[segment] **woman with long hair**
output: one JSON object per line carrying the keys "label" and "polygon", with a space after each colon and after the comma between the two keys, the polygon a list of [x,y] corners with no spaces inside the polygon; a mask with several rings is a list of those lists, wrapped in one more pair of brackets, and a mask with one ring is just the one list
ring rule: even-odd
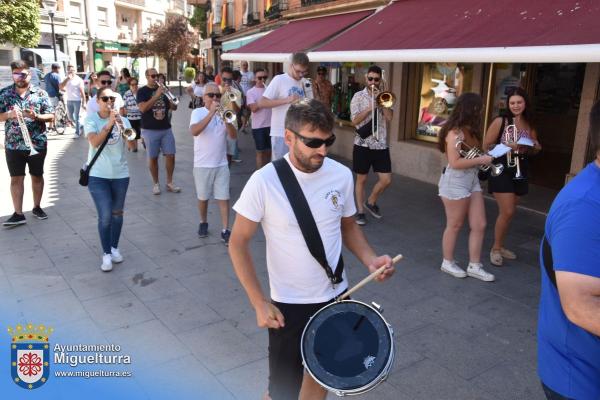
{"label": "woman with long hair", "polygon": [[118,79],[117,86],[117,92],[123,97],[126,91],[129,90],[129,80],[131,79],[131,75],[128,69],[126,68],[122,68],[120,72],[120,75]]}
{"label": "woman with long hair", "polygon": [[[515,213],[519,198],[528,193],[528,155],[539,153],[542,147],[538,140],[537,131],[533,128],[528,106],[528,97],[524,89],[518,87],[509,91],[506,101],[506,116],[500,116],[494,119],[486,132],[483,149],[489,149],[502,142],[513,150],[511,156],[514,160],[511,167],[507,162],[507,155],[495,159],[493,163],[501,163],[504,167],[503,172],[497,177],[490,175],[488,183],[488,191],[493,195],[497,202],[499,211],[494,230],[494,242],[490,254],[490,260],[493,265],[502,266],[505,259],[512,260],[517,257],[514,252],[505,248],[504,244],[510,223]],[[516,139],[529,139],[534,146],[517,145],[506,141],[505,132],[508,125],[515,125],[517,133]],[[521,177],[517,176],[516,162],[518,162]]]}
{"label": "woman with long hair", "polygon": [[204,72],[200,71],[196,74],[194,81],[186,89],[186,91],[190,96],[192,100],[192,109],[203,107],[203,97],[204,87],[207,82],[206,76]]}
{"label": "woman with long hair", "polygon": [[99,89],[100,85],[97,74],[96,72],[92,72],[89,77],[88,86],[88,97],[90,98],[94,97],[97,93]]}
{"label": "woman with long hair", "polygon": [[[466,150],[470,147],[481,147],[482,137],[481,127],[483,103],[481,97],[474,93],[465,93],[458,98],[455,106],[450,116],[442,128],[439,135],[439,150],[446,155],[448,163],[444,169],[438,184],[440,197],[444,206],[447,220],[442,240],[443,260],[441,267],[442,271],[458,278],[464,278],[468,276],[485,281],[494,281],[495,277],[484,269],[481,263],[481,252],[486,222],[484,201],[478,177],[478,167],[490,164],[492,160],[492,156],[486,155],[468,159],[462,157],[461,150]],[[454,251],[458,235],[467,216],[470,229],[468,244],[469,252],[469,263],[466,271],[459,267],[454,258]]]}
{"label": "woman with long hair", "polygon": [[137,78],[133,77],[129,79],[129,89],[124,93],[123,98],[125,105],[126,116],[136,133],[136,137],[135,140],[128,141],[128,151],[136,152],[138,151],[137,142],[141,136],[141,114],[136,99],[138,88],[138,82]]}
{"label": "woman with long hair", "polygon": [[122,262],[123,258],[118,249],[119,240],[123,223],[123,212],[126,195],[129,183],[129,173],[123,136],[119,130],[132,127],[125,117],[120,116],[114,106],[116,95],[110,87],[100,88],[97,95],[99,111],[88,115],[85,122],[85,133],[89,141],[88,165],[102,145],[106,141],[104,148],[89,172],[89,181],[88,188],[97,210],[98,220],[98,229],[103,253],[101,270],[107,272],[112,270],[113,264]]}

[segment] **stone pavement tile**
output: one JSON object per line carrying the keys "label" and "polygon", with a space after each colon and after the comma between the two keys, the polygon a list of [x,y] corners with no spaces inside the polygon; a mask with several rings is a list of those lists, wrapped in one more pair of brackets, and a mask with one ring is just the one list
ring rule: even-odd
{"label": "stone pavement tile", "polygon": [[13,288],[7,276],[4,271],[0,268],[0,298],[4,299],[10,297],[12,297],[14,294]]}
{"label": "stone pavement tile", "polygon": [[249,337],[254,334],[264,330],[258,327],[256,319],[256,314],[247,297],[244,292],[244,294],[237,296],[226,301],[213,302],[209,302],[208,306],[232,324],[237,329],[244,334]]}
{"label": "stone pavement tile", "polygon": [[126,286],[118,277],[111,273],[105,273],[100,270],[100,268],[95,269],[95,270],[75,275],[67,278],[68,283],[71,288],[80,301],[84,301],[103,297],[128,290]]}
{"label": "stone pavement tile", "polygon": [[187,293],[188,291],[179,281],[172,276],[164,269],[159,268],[149,271],[144,271],[133,274],[123,278],[124,282],[135,295],[143,302],[154,300],[181,293]]}
{"label": "stone pavement tile", "polygon": [[[431,296],[431,292],[423,289],[416,284],[408,280],[396,273],[388,280],[384,282],[372,282],[362,288],[357,292],[357,296],[375,301],[383,306],[384,310],[390,307],[397,307],[404,306],[418,302]],[[350,281],[352,285],[358,282],[363,276]]]}
{"label": "stone pavement tile", "polygon": [[39,239],[44,239],[50,237],[54,237],[58,236],[66,238],[76,234],[72,227],[61,218],[56,215],[52,215],[51,211],[53,208],[46,209],[49,216],[48,220],[42,221],[33,228],[32,229],[33,236]]}
{"label": "stone pavement tile", "polygon": [[519,327],[511,325],[509,321],[503,321],[486,332],[481,336],[489,340],[488,344],[494,347],[503,354],[506,359],[511,360],[521,366],[526,366],[535,370],[537,361],[537,330],[535,321],[531,321],[531,327]]}
{"label": "stone pavement tile", "polygon": [[414,400],[491,400],[497,398],[475,386],[472,382],[467,381],[457,374],[451,368],[447,369],[437,364],[436,361],[428,358],[412,365],[411,368],[406,368],[392,373],[387,383],[406,393],[409,399]]}
{"label": "stone pavement tile", "polygon": [[139,250],[133,250],[127,251],[123,250],[121,253],[124,259],[123,263],[113,264],[113,269],[111,273],[123,279],[131,279],[138,274],[152,272],[156,271],[159,267],[154,261],[154,259],[149,257]]}
{"label": "stone pavement tile", "polygon": [[0,257],[0,261],[5,255],[12,254],[23,255],[41,248],[41,246],[36,238],[29,233],[17,237],[12,235],[11,229],[7,231],[0,231]]}
{"label": "stone pavement tile", "polygon": [[36,271],[47,269],[53,267],[53,262],[42,247],[37,247],[35,248],[21,251],[0,256],[0,264],[7,274],[11,274],[32,273]]}
{"label": "stone pavement tile", "polygon": [[266,356],[266,348],[260,348],[253,342],[236,329],[227,321],[222,321],[186,332],[177,335],[181,341],[187,345],[200,362],[208,368],[213,373],[218,374],[263,358]]}
{"label": "stone pavement tile", "polygon": [[414,283],[414,286],[423,292],[428,293],[432,296],[436,295],[449,300],[460,309],[471,307],[487,299],[493,298],[497,296],[491,289],[495,283],[489,283],[469,278],[459,279],[442,272],[437,268],[439,273],[426,280]]}
{"label": "stone pavement tile", "polygon": [[6,274],[9,280],[16,296],[20,300],[56,292],[60,292],[69,288],[61,273],[52,267],[32,272],[26,272],[11,274]]}
{"label": "stone pavement tile", "polygon": [[138,236],[133,236],[129,235],[125,236],[133,245],[146,255],[151,258],[167,255],[175,254],[179,254],[186,250],[178,243],[168,238],[162,234],[150,234],[152,235]]}
{"label": "stone pavement tile", "polygon": [[162,268],[168,271],[172,275],[178,279],[184,279],[192,275],[202,274],[210,271],[214,269],[203,260],[207,251],[201,247],[184,251],[183,253],[179,254],[170,255],[153,258],[153,261]]}
{"label": "stone pavement tile", "polygon": [[56,326],[89,317],[79,300],[70,289],[59,292],[51,293],[35,297],[31,297],[18,302],[18,307],[26,318],[31,321],[41,321],[48,326]]}
{"label": "stone pavement tile", "polygon": [[[366,400],[413,400],[413,397],[412,397],[401,389],[394,387],[390,383],[386,382],[382,382],[371,390],[359,396],[358,398]],[[329,400],[340,399],[335,394],[329,392],[327,399]]]}
{"label": "stone pavement tile", "polygon": [[537,374],[531,372],[512,362],[505,362],[484,372],[471,380],[473,385],[485,391],[494,395],[496,399],[507,400],[543,400],[545,397]]}
{"label": "stone pavement tile", "polygon": [[268,359],[264,358],[257,361],[252,362],[230,370],[217,375],[217,379],[234,395],[236,399],[242,400],[249,399],[261,399],[268,389]]}
{"label": "stone pavement tile", "polygon": [[61,324],[57,326],[52,326],[55,330],[54,335],[50,337],[50,341],[54,344],[59,344],[63,345],[72,344],[109,344],[108,340],[98,327],[96,323],[91,318],[87,317],[82,319]]}
{"label": "stone pavement tile", "polygon": [[391,371],[397,371],[409,367],[425,358],[422,354],[418,353],[411,348],[409,344],[404,341],[402,337],[394,336],[395,352],[395,356]]}
{"label": "stone pavement tile", "polygon": [[170,296],[144,302],[145,304],[162,323],[173,333],[178,334],[197,328],[223,320],[222,316],[206,305],[200,302],[188,293],[176,293]]}
{"label": "stone pavement tile", "polygon": [[526,306],[509,298],[498,296],[497,297],[486,299],[470,307],[470,311],[477,313],[493,320],[506,322],[515,327],[527,329],[532,328],[535,324],[537,320],[537,310]]}
{"label": "stone pavement tile", "polygon": [[143,370],[149,367],[184,357],[190,355],[189,351],[159,320],[154,319],[139,323],[133,323],[125,327],[105,332],[105,334],[110,343],[121,345],[121,354],[131,354],[132,366],[134,370]]}
{"label": "stone pavement tile", "polygon": [[435,325],[429,325],[421,329],[402,336],[402,342],[412,350],[432,360],[465,379],[469,379],[477,375],[483,370],[489,369],[502,361],[501,354],[492,346],[486,346],[487,340],[483,338],[473,338],[467,339],[460,335]]}
{"label": "stone pavement tile", "polygon": [[238,280],[229,277],[221,271],[212,271],[207,273],[190,276],[181,282],[200,302],[207,303],[211,303],[228,301],[244,293],[243,289]]}
{"label": "stone pavement tile", "polygon": [[77,235],[70,235],[66,236],[60,235],[41,238],[37,238],[49,256],[55,256],[67,254],[75,254],[82,251],[84,249],[89,248],[85,242]]}
{"label": "stone pavement tile", "polygon": [[248,336],[252,342],[256,344],[257,345],[259,349],[265,349],[265,351],[268,351],[268,330],[266,329],[261,329],[261,330],[253,334]]}
{"label": "stone pavement tile", "polygon": [[382,314],[385,320],[391,325],[394,332],[394,336],[397,338],[422,328],[427,325],[429,325],[429,323],[418,318],[414,313],[410,312],[403,306],[396,307],[392,304],[382,303],[384,310]]}
{"label": "stone pavement tile", "polygon": [[192,355],[181,357],[181,358],[158,365],[152,368],[145,368],[141,369],[135,373],[135,379],[139,381],[142,387],[146,389],[148,393],[148,398],[152,400],[162,400],[174,398],[191,399],[220,400],[235,400],[234,396],[225,388],[221,382],[197,360]]}
{"label": "stone pavement tile", "polygon": [[62,272],[65,277],[79,273],[88,272],[94,270],[100,270],[100,266],[102,262],[101,255],[92,251],[89,247],[85,247],[71,253],[65,253],[49,256],[55,267]]}
{"label": "stone pavement tile", "polygon": [[131,326],[149,320],[154,319],[154,315],[132,294],[129,290],[111,294],[104,297],[81,302],[92,318],[97,322],[100,328],[104,331]]}
{"label": "stone pavement tile", "polygon": [[[490,285],[490,291],[491,291],[497,294],[501,297],[509,298],[519,303],[532,309],[536,309],[538,307],[540,295],[540,290],[539,283],[529,283],[517,282],[513,280],[503,279],[501,275],[496,281],[493,285]],[[500,273],[504,273],[504,267],[503,269]]]}

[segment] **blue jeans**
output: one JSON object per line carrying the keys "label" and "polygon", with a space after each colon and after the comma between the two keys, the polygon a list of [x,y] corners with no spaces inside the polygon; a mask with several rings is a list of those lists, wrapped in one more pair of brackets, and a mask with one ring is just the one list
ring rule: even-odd
{"label": "blue jeans", "polygon": [[67,110],[68,118],[72,121],[75,126],[76,131],[76,135],[79,136],[80,134],[80,130],[79,117],[81,106],[81,101],[77,101],[69,100],[67,102]]}
{"label": "blue jeans", "polygon": [[88,188],[96,207],[98,216],[98,230],[104,254],[111,254],[111,247],[118,248],[119,239],[123,223],[123,211],[125,199],[129,183],[129,177],[118,179],[107,179],[90,176],[89,181]]}

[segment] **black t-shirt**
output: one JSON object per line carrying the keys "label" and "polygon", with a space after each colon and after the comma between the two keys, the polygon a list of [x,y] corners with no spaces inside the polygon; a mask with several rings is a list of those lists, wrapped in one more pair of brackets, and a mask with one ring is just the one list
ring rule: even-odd
{"label": "black t-shirt", "polygon": [[[163,130],[171,128],[168,114],[170,105],[168,98],[164,95],[153,104],[152,108],[142,114],[141,123],[143,129],[156,130]],[[154,95],[158,88],[153,89],[147,86],[144,86],[138,90],[136,98],[138,103],[150,100]]]}

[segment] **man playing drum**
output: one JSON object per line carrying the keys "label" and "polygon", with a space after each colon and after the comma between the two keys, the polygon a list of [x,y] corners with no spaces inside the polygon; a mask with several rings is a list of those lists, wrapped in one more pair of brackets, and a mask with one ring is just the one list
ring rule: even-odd
{"label": "man playing drum", "polygon": [[[311,316],[346,290],[348,286],[345,272],[340,283],[332,284],[320,263],[311,255],[273,163],[270,163],[253,174],[233,208],[237,213],[230,240],[230,254],[235,271],[255,310],[258,326],[269,328],[269,395],[271,399],[325,399],[326,391],[303,370],[300,346],[302,332]],[[382,281],[394,274],[391,258],[387,255],[377,256],[368,243],[361,229],[354,222],[355,209],[352,173],[347,167],[327,157],[327,147],[333,144],[335,137],[332,133],[334,119],[330,111],[319,101],[306,99],[291,105],[285,117],[285,142],[291,151],[285,157],[307,200],[322,240],[328,266],[338,266],[343,244],[372,272],[384,265],[388,267],[376,279]],[[249,244],[256,231],[260,222],[266,238],[267,267],[270,286],[270,299],[265,296],[258,280],[249,248]]]}

